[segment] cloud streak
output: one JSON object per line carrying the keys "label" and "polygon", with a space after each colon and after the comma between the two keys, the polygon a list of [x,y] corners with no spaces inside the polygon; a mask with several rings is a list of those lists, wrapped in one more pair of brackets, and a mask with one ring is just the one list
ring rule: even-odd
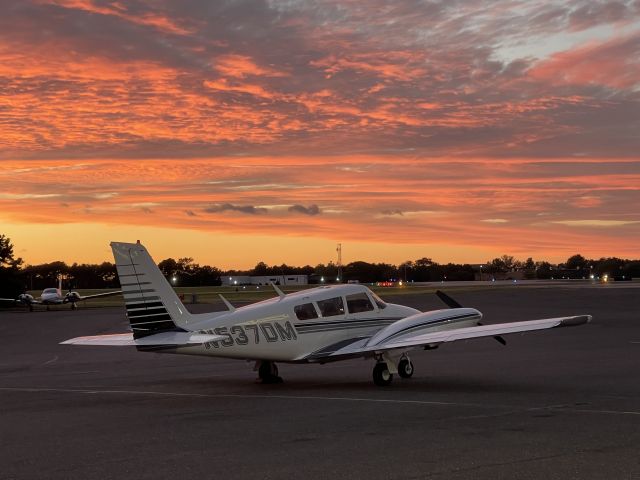
{"label": "cloud streak", "polygon": [[223,203],[225,204],[212,205],[204,209],[205,212],[209,213],[234,212],[238,212],[243,214],[254,215],[264,214],[268,212],[267,208],[258,207],[251,205],[235,205],[228,203]]}
{"label": "cloud streak", "polygon": [[297,213],[305,215],[312,216],[319,215],[321,212],[320,208],[315,204],[313,204],[308,207],[298,204],[288,207],[289,212]]}

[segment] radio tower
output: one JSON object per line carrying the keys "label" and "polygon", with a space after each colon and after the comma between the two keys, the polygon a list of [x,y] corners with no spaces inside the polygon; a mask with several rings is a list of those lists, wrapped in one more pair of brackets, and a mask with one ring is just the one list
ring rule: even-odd
{"label": "radio tower", "polygon": [[342,244],[338,242],[336,250],[337,254],[337,268],[338,272],[337,277],[337,281],[338,283],[342,282]]}

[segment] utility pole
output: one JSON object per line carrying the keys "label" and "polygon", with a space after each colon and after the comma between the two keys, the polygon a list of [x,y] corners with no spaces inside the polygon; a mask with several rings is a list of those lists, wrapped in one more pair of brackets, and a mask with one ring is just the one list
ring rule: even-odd
{"label": "utility pole", "polygon": [[337,282],[341,282],[342,280],[342,244],[338,242],[336,250],[337,254],[337,270],[338,268]]}

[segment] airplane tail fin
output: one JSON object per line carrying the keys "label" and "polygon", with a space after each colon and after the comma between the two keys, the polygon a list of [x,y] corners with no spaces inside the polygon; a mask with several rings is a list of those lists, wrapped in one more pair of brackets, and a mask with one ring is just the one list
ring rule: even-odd
{"label": "airplane tail fin", "polygon": [[149,254],[145,247],[139,243],[128,243],[112,242],[111,245],[128,317],[130,322],[134,337],[136,339],[163,332],[176,331],[188,331],[187,325],[193,316],[186,309]]}

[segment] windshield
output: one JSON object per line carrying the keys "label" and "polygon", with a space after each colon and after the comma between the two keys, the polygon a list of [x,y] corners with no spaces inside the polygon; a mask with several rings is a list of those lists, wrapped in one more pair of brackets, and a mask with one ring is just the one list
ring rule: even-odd
{"label": "windshield", "polygon": [[43,294],[48,294],[57,293],[57,289],[55,288],[48,288],[43,290]]}
{"label": "windshield", "polygon": [[387,307],[387,305],[378,295],[373,292],[371,292],[371,294],[374,300],[378,307],[378,308],[383,309]]}

